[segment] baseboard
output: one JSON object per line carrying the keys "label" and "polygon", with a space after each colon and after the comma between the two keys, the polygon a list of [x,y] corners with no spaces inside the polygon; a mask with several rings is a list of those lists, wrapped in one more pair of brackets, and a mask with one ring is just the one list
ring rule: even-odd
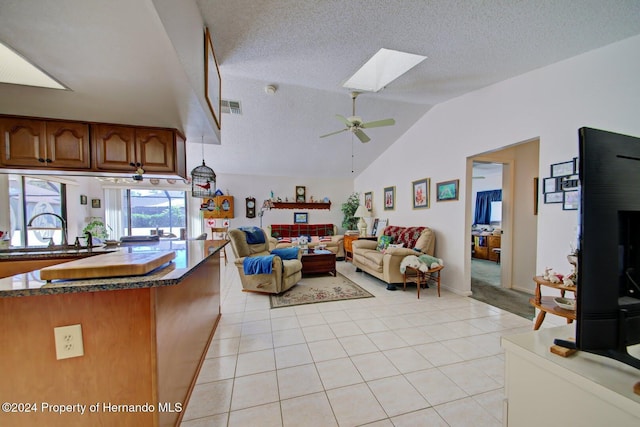
{"label": "baseboard", "polygon": [[509,289],[515,290],[532,295],[535,295],[535,291],[534,289],[526,288],[518,286],[515,286]]}
{"label": "baseboard", "polygon": [[460,296],[468,297],[472,295],[472,293],[469,289],[469,291],[465,291],[450,287],[443,283],[441,283],[441,288]]}

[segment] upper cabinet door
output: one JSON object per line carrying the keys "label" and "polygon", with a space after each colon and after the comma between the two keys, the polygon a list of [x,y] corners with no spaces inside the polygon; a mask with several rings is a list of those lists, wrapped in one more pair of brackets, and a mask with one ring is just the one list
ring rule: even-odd
{"label": "upper cabinet door", "polygon": [[96,124],[92,126],[94,169],[109,171],[128,171],[135,172],[136,168],[135,147],[135,128],[131,127]]}
{"label": "upper cabinet door", "polygon": [[5,166],[32,167],[43,167],[46,163],[46,129],[44,121],[12,118],[2,118],[0,121],[0,133],[2,140],[0,146],[0,162]]}
{"label": "upper cabinet door", "polygon": [[136,158],[146,172],[175,172],[175,153],[174,132],[168,130],[156,129],[142,129],[138,128],[136,131],[136,143],[137,153]]}
{"label": "upper cabinet door", "polygon": [[52,166],[57,168],[80,169],[90,169],[89,132],[89,128],[87,124],[76,122],[46,122],[46,128],[48,140],[46,161],[48,166]]}

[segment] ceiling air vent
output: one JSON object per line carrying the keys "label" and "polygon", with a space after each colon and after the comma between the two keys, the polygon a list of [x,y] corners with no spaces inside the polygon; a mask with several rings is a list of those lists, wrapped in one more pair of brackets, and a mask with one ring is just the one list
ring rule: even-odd
{"label": "ceiling air vent", "polygon": [[222,113],[232,114],[236,115],[240,115],[242,114],[240,101],[227,100],[223,99],[221,101],[221,109]]}

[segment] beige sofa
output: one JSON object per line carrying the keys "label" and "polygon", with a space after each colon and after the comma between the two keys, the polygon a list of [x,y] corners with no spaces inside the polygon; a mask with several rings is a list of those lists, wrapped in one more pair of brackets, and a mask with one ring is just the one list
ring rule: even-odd
{"label": "beige sofa", "polygon": [[[312,239],[308,246],[315,249],[319,245],[324,245],[326,249],[336,254],[336,259],[343,259],[345,255],[344,250],[344,235],[337,235],[338,229],[334,224],[320,224],[316,225],[310,224],[304,224],[286,225],[280,224],[267,227],[266,233],[269,235],[270,249],[288,247],[294,245],[290,240],[296,238],[300,235],[310,235]],[[284,237],[285,241],[278,240]]]}
{"label": "beige sofa", "polygon": [[389,284],[387,289],[394,290],[396,283],[403,283],[403,275],[400,271],[400,265],[405,256],[425,254],[434,256],[436,233],[428,227],[407,227],[387,226],[382,234],[393,238],[392,244],[398,244],[402,243],[404,247],[390,247],[382,251],[377,249],[378,242],[367,240],[354,240],[353,245],[353,263],[359,271],[364,271]]}

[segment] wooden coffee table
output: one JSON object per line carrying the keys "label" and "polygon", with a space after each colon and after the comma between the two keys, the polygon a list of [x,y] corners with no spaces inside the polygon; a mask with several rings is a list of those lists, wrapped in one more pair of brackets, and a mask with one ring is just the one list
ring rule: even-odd
{"label": "wooden coffee table", "polygon": [[303,253],[301,261],[302,261],[302,274],[331,273],[335,278],[336,274],[336,256],[333,252],[325,253],[317,253]]}

